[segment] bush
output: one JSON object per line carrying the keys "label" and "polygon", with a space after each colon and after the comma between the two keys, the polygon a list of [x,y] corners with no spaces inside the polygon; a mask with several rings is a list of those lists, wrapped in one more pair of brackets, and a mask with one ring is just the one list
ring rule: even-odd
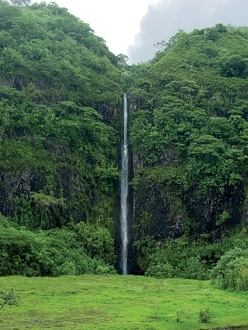
{"label": "bush", "polygon": [[146,272],[145,271],[145,276],[150,276],[158,278],[169,278],[174,277],[174,270],[172,266],[168,263],[163,263],[165,264],[158,264],[150,265]]}
{"label": "bush", "polygon": [[59,229],[60,230],[42,231],[35,234],[29,231],[19,230],[12,228],[2,228],[0,235],[0,275],[4,276],[13,275],[36,276],[48,276],[71,275],[76,275],[88,273],[98,273],[102,266],[106,273],[113,273],[114,269],[98,256],[92,257],[88,255],[82,245],[77,241],[77,237],[75,233],[71,231]]}
{"label": "bush", "polygon": [[152,255],[150,264],[146,270],[145,275],[150,276],[161,278],[173,277],[177,277],[193,279],[208,279],[209,272],[205,260],[201,258],[200,253],[206,253],[202,246],[191,243],[185,238],[182,238],[174,241],[168,240],[158,249],[156,253]]}
{"label": "bush", "polygon": [[190,257],[185,260],[183,260],[179,268],[174,272],[177,277],[181,277],[191,279],[208,279],[208,272],[205,266],[205,262],[200,260],[200,258],[195,256],[191,256],[193,257]]}
{"label": "bush", "polygon": [[107,263],[113,264],[116,258],[114,251],[114,241],[109,232],[106,228],[89,224],[83,222],[79,222],[81,223],[76,224],[74,228],[77,240],[85,250],[89,256],[93,257],[97,256],[102,259]]}
{"label": "bush", "polygon": [[28,232],[21,230],[17,230],[13,228],[2,228],[0,236],[0,257],[1,261],[0,268],[0,275],[24,275],[35,276],[40,275],[40,266],[35,251],[42,251],[42,245],[40,245],[40,242],[36,241],[33,233]]}
{"label": "bush", "polygon": [[248,267],[244,268],[245,267],[241,267],[239,270],[238,277],[237,275],[236,282],[236,289],[239,291],[248,291]]}
{"label": "bush", "polygon": [[208,323],[210,321],[211,317],[211,316],[210,312],[208,308],[203,308],[205,309],[201,309],[199,313],[199,322],[202,323]]}
{"label": "bush", "polygon": [[117,273],[113,266],[111,265],[104,265],[98,264],[96,268],[94,273],[97,274],[101,275],[110,274],[112,275],[117,274]]}
{"label": "bush", "polygon": [[210,276],[212,283],[216,283],[223,289],[228,289],[240,291],[248,291],[248,249],[244,250],[237,248],[232,249],[228,251],[224,254],[210,272]]}
{"label": "bush", "polygon": [[7,305],[18,305],[19,298],[14,292],[12,288],[10,291],[0,291],[0,310],[4,308]]}

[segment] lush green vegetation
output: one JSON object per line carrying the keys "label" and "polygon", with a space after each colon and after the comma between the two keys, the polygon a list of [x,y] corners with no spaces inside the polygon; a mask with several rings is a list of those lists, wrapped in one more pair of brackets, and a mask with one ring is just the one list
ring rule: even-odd
{"label": "lush green vegetation", "polygon": [[0,7],[0,35],[1,51],[0,60],[1,66],[0,97],[1,133],[0,165],[2,178],[2,213],[6,216],[14,216],[17,223],[30,229],[50,229],[56,227],[61,227],[71,221],[96,222],[111,229],[113,220],[114,184],[118,175],[116,163],[116,145],[119,137],[112,123],[120,95],[120,87],[117,83],[119,74],[116,57],[109,52],[103,40],[94,35],[89,26],[70,14],[65,8],[59,8],[55,3],[49,4],[42,3],[24,7],[10,6],[1,0]]}
{"label": "lush green vegetation", "polygon": [[114,221],[116,214],[116,182],[118,178],[117,153],[117,146],[119,142],[119,118],[121,91],[119,80],[120,72],[118,65],[118,58],[108,50],[103,40],[95,35],[90,26],[69,13],[66,8],[61,8],[55,3],[47,4],[43,2],[30,5],[30,1],[2,1],[0,3],[0,170],[1,181],[0,186],[1,240],[1,267],[0,274],[51,275],[67,273],[75,274],[95,271],[99,260],[99,265],[114,264],[116,259],[114,255]]}
{"label": "lush green vegetation", "polygon": [[113,265],[116,260],[113,248],[113,238],[111,238],[109,231],[105,228],[97,227],[80,222],[79,224],[71,225],[71,229],[53,229],[34,233],[22,228],[5,227],[1,226],[0,245],[1,245],[0,254],[1,263],[0,268],[1,275],[49,276],[56,276],[65,274],[76,275],[88,273],[102,274],[107,273],[115,273]]}
{"label": "lush green vegetation", "polygon": [[150,62],[128,66],[125,55],[116,56],[109,51],[104,41],[96,35],[88,25],[54,3],[31,3],[27,0],[0,1],[0,222],[0,275],[48,276],[115,273],[116,258],[115,224],[118,213],[118,159],[121,130],[122,92],[126,92],[129,100],[130,120],[129,132],[133,155],[133,176],[131,184],[134,203],[133,254],[144,275],[163,278],[211,279],[219,288],[240,291],[248,291],[248,237],[247,232],[248,210],[248,101],[248,27],[217,26],[187,33],[180,30]]}
{"label": "lush green vegetation", "polygon": [[157,246],[156,250],[152,248],[154,244],[150,243],[150,247],[146,245],[145,255],[150,251],[150,256],[146,260],[147,264],[141,264],[146,270],[145,275],[149,276],[153,276],[157,278],[177,278],[200,279],[205,280],[211,278],[212,282],[221,288],[236,291],[248,291],[247,279],[248,275],[248,247],[247,230],[238,230],[229,236],[224,237],[218,242],[210,244],[207,240],[203,238],[199,241],[190,242],[188,238],[184,237],[175,240],[169,239]]}
{"label": "lush green vegetation", "polygon": [[247,294],[237,294],[213,288],[209,281],[186,280],[178,279],[160,280],[148,277],[107,275],[103,276],[96,275],[92,276],[85,275],[81,276],[65,276],[54,278],[39,277],[31,278],[17,276],[0,278],[0,286],[7,289],[14,288],[14,292],[19,296],[19,306],[7,306],[1,312],[2,328],[35,329],[47,328],[52,329],[153,329],[183,330],[210,329],[224,327],[247,325],[247,311],[248,305]]}
{"label": "lush green vegetation", "polygon": [[[185,246],[218,243],[224,234],[236,227],[247,223],[247,165],[248,155],[247,150],[248,128],[247,116],[248,80],[247,44],[248,28],[244,27],[235,28],[219,24],[214,27],[200,30],[195,30],[190,33],[179,31],[166,46],[165,50],[158,53],[153,60],[133,68],[128,87],[132,112],[131,129],[130,133],[134,155],[135,176],[132,183],[134,191],[135,212],[135,240],[142,269],[147,270],[151,250],[161,250],[173,240],[184,237]],[[204,258],[202,253],[193,253],[195,267]],[[163,263],[168,262],[167,253]]]}

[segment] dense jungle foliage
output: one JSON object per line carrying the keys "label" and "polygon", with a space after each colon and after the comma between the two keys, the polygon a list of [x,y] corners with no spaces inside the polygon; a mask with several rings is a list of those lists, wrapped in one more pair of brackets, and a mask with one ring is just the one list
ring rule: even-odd
{"label": "dense jungle foliage", "polygon": [[[71,257],[70,263],[76,258],[82,261],[84,255],[102,260],[100,265],[104,262],[114,264],[114,220],[116,205],[116,183],[118,176],[116,151],[119,140],[119,122],[117,110],[120,106],[121,90],[119,82],[120,73],[117,57],[109,51],[102,39],[96,36],[89,26],[72,15],[64,8],[60,8],[54,3],[48,4],[44,2],[28,5],[28,1],[13,1],[10,5],[5,1],[0,1],[0,135],[1,142],[0,153],[0,209],[4,228],[10,219],[15,229],[1,229],[1,274],[61,274],[47,265],[57,258],[49,248],[50,243],[57,252],[60,266],[69,258],[68,248],[77,249],[77,256]],[[65,228],[71,228],[73,235],[67,235],[45,231]],[[85,267],[81,261],[77,268]],[[76,268],[75,273],[84,272]],[[63,248],[59,246],[64,240]],[[103,256],[107,250],[108,257]],[[25,263],[29,264],[25,271]]]}
{"label": "dense jungle foliage", "polygon": [[[151,260],[157,259],[152,255],[175,254],[179,245],[183,245],[179,253],[184,259],[184,263],[191,256],[195,258],[196,265],[201,263],[214,265],[218,259],[217,247],[207,256],[207,251],[197,251],[196,245],[202,246],[218,242],[233,229],[247,225],[247,215],[248,125],[247,120],[248,100],[248,28],[227,26],[218,23],[215,27],[198,30],[187,33],[180,31],[170,40],[163,51],[158,52],[152,61],[134,67],[130,80],[129,96],[132,108],[130,126],[130,133],[134,156],[134,166],[135,174],[132,184],[134,191],[135,215],[135,245],[137,246],[140,265],[145,272]],[[175,275],[175,260],[167,265],[172,268]],[[192,244],[191,252],[184,250]],[[247,239],[245,234],[244,239],[247,249]],[[168,242],[168,237],[173,239],[173,243]]]}
{"label": "dense jungle foliage", "polygon": [[[248,210],[247,180],[248,162],[248,28],[219,25],[189,33],[180,30],[150,62],[133,65],[127,65],[125,55],[114,55],[108,49],[104,41],[86,24],[55,3],[36,3],[31,5],[29,1],[0,1],[0,222],[1,226],[0,241],[0,274],[49,275],[92,273],[112,273],[116,264],[116,226],[118,214],[119,145],[121,138],[122,93],[128,94],[130,118],[129,132],[133,163],[131,186],[134,206],[133,246],[140,270],[147,275],[162,277],[211,278],[223,287],[237,288],[237,285],[223,275],[223,259],[233,256],[234,264],[230,265],[228,273],[241,271],[243,278],[248,278],[247,262],[248,239],[246,229]],[[244,254],[237,252],[242,247]]]}

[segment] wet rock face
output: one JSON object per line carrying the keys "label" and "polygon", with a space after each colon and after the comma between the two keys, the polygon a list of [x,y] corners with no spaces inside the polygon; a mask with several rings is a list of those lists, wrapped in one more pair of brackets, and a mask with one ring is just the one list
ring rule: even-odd
{"label": "wet rock face", "polygon": [[34,177],[30,168],[26,168],[19,173],[12,171],[2,171],[0,174],[0,212],[5,216],[13,216],[15,209],[14,201],[15,197],[23,195],[28,198],[32,181]]}
{"label": "wet rock face", "polygon": [[107,105],[108,104],[98,104],[95,106],[97,111],[101,114],[103,122],[108,125],[114,124],[113,123],[116,118],[117,113],[117,109],[115,107]]}
{"label": "wet rock face", "polygon": [[[230,187],[221,193],[215,189],[205,195],[200,195],[195,191],[192,190],[183,196],[183,201],[186,208],[189,219],[191,219],[191,228],[192,234],[196,234],[206,233],[216,235],[222,230],[231,228],[240,223],[242,218],[244,198],[245,200],[244,191],[244,187],[242,186],[233,190]],[[222,216],[225,212],[227,214],[226,219]]]}
{"label": "wet rock face", "polygon": [[183,233],[184,222],[186,218],[185,215],[185,210],[183,206],[177,207],[180,202],[176,194],[171,191],[167,191],[164,187],[144,183],[143,181],[139,190],[135,190],[135,229],[136,227],[135,236],[137,240],[148,235],[153,237],[158,240],[168,237],[176,238],[182,235]]}
{"label": "wet rock face", "polygon": [[[64,223],[71,217],[75,222],[84,221],[86,218],[86,209],[97,204],[99,198],[93,188],[86,190],[83,181],[78,174],[72,171],[68,166],[64,166],[58,171],[51,175],[52,190],[51,194],[48,190],[48,182],[47,173],[41,170],[37,171],[28,167],[23,169],[15,170],[10,170],[0,171],[0,212],[3,216],[10,217],[17,216],[21,225],[30,226],[31,229],[39,227],[39,219],[44,216],[49,217],[52,224],[56,219],[58,226],[61,221]],[[49,204],[45,199],[37,204],[32,196],[38,193],[42,197],[47,198],[51,197],[54,202]],[[81,196],[85,196],[85,190],[88,195],[89,206],[84,207]],[[21,219],[29,212],[28,217],[30,221],[26,225]],[[41,208],[43,204],[44,209]]]}
{"label": "wet rock face", "polygon": [[204,233],[209,234],[212,239],[218,238],[222,231],[227,229],[232,228],[241,222],[244,214],[248,214],[247,208],[244,208],[244,188],[241,186],[233,190],[230,188],[221,193],[216,190],[212,190],[204,195],[195,190],[191,189],[181,195],[177,191],[163,185],[158,185],[145,180],[140,180],[138,188],[135,191],[135,212],[134,216],[135,226],[135,235],[136,239],[141,239],[148,235],[153,237],[158,240],[168,237],[175,238],[180,237],[187,230],[193,238]]}

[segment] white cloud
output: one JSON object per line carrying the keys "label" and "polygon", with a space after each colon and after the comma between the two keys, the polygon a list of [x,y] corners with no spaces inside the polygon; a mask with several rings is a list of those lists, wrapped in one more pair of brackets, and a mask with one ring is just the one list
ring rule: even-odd
{"label": "white cloud", "polygon": [[[162,40],[166,41],[176,33],[180,29],[187,31],[212,25],[219,23],[237,25],[248,25],[248,0],[54,0],[61,7],[66,7],[71,13],[90,25],[97,35],[101,37],[105,40],[108,47],[116,55],[122,53],[128,55],[133,63],[144,61],[151,59],[157,50],[153,45]],[[44,0],[48,2],[53,0]]]}
{"label": "white cloud", "polygon": [[64,7],[68,9],[68,11],[90,25],[90,26],[95,32],[95,34],[103,38],[110,50],[117,55],[120,53],[127,54],[128,45],[134,43],[134,37],[139,31],[141,18],[147,13],[149,4],[156,3],[160,0],[127,0],[123,1],[119,0],[54,0],[60,7]]}
{"label": "white cloud", "polygon": [[244,25],[248,25],[248,18],[247,14],[248,10],[248,0],[164,0],[160,0],[156,5],[150,6],[148,11],[141,20],[139,33],[135,35],[135,40],[134,44],[130,45],[128,49],[128,55],[130,58],[132,63],[146,61],[152,58],[157,50],[153,45],[163,40],[168,41],[180,28],[188,32],[196,28],[201,28],[210,27],[218,23],[229,24],[236,26]]}

